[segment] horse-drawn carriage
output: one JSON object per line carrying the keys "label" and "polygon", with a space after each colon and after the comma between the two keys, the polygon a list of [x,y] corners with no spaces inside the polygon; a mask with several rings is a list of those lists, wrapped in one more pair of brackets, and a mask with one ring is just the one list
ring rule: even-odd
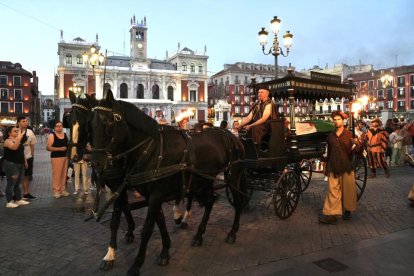
{"label": "horse-drawn carriage", "polygon": [[[111,239],[108,251],[101,265],[101,269],[110,269],[114,262],[117,245],[117,234],[121,213],[125,214],[128,225],[125,241],[132,242],[135,225],[133,221],[126,191],[127,187],[137,189],[145,199],[138,207],[148,207],[147,216],[142,230],[140,250],[128,274],[137,276],[145,258],[145,251],[155,224],[160,228],[163,248],[157,260],[157,264],[164,265],[169,262],[170,241],[161,206],[164,201],[182,200],[185,195],[190,203],[194,197],[206,209],[192,244],[199,247],[203,242],[203,238],[214,201],[215,180],[218,173],[224,173],[226,193],[235,210],[234,221],[225,241],[231,243],[235,242],[242,208],[248,203],[251,191],[257,188],[271,192],[274,200],[275,212],[281,218],[288,218],[296,208],[301,194],[307,187],[312,176],[312,159],[321,157],[325,150],[326,133],[316,133],[302,137],[296,135],[294,112],[295,98],[315,100],[321,98],[352,98],[352,85],[348,85],[298,78],[292,75],[286,77],[270,82],[253,85],[253,90],[262,87],[268,88],[274,98],[289,98],[290,106],[290,130],[285,132],[285,118],[277,118],[271,121],[267,153],[251,154],[249,141],[244,139],[244,146],[230,131],[214,128],[191,134],[165,125],[160,129],[156,121],[130,103],[115,100],[111,91],[107,93],[105,98],[98,102],[90,97],[76,97],[71,92],[72,112],[68,121],[71,128],[71,158],[75,161],[80,158],[87,142],[92,143],[92,162],[98,173],[98,182],[107,185],[113,192],[112,198],[98,211],[97,218],[101,216],[110,203],[114,203],[111,225]],[[356,177],[359,198],[364,190],[366,179],[366,161],[361,155],[356,160]],[[255,185],[254,179],[265,175],[261,172],[270,170],[274,173],[269,176],[277,175],[274,185]]]}
{"label": "horse-drawn carriage", "polygon": [[[246,151],[246,158],[244,162],[244,171],[250,194],[255,190],[268,191],[273,199],[274,212],[279,218],[284,219],[292,215],[298,204],[300,198],[300,194],[306,190],[314,172],[323,173],[319,166],[314,165],[319,163],[326,150],[326,137],[334,128],[333,124],[326,121],[314,119],[296,123],[294,118],[295,110],[298,100],[306,100],[308,104],[313,106],[312,111],[315,118],[315,102],[331,98],[338,99],[345,98],[350,110],[353,94],[353,83],[342,84],[334,78],[329,79],[330,75],[316,74],[317,80],[297,77],[290,73],[286,77],[279,79],[257,84],[253,83],[251,88],[256,91],[260,88],[267,88],[273,101],[273,108],[277,110],[278,106],[274,102],[281,102],[282,98],[289,101],[290,124],[287,124],[283,114],[279,114],[279,118],[271,118],[270,123],[270,132],[264,140],[266,151],[258,150],[253,144],[251,140],[242,138]],[[367,179],[367,162],[361,151],[354,154],[355,178],[357,189],[357,199],[360,199],[364,191]],[[350,111],[349,128],[354,129],[353,115]],[[227,185],[226,190],[230,202],[232,202],[230,191],[231,187]]]}

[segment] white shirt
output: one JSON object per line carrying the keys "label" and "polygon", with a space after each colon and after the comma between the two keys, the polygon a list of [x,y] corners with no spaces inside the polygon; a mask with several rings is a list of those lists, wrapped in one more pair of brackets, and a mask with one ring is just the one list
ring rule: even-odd
{"label": "white shirt", "polygon": [[27,141],[23,144],[24,148],[24,154],[26,159],[32,158],[33,157],[31,152],[31,148],[30,145],[35,145],[37,142],[36,137],[33,131],[27,128],[26,131]]}

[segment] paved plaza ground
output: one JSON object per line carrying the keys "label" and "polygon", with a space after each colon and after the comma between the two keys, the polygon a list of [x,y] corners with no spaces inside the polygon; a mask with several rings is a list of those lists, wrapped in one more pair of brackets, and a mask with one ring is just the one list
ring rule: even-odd
{"label": "paved plaza ground", "polygon": [[[146,261],[141,271],[143,275],[324,275],[332,273],[339,275],[410,275],[414,269],[414,208],[407,203],[407,194],[414,180],[414,169],[410,167],[391,168],[392,177],[387,180],[381,172],[375,180],[368,180],[366,190],[358,204],[358,209],[350,221],[341,221],[336,225],[320,225],[317,219],[327,187],[321,176],[315,174],[308,189],[304,193],[294,214],[286,220],[277,219],[263,192],[255,192],[249,206],[243,213],[236,243],[231,245],[225,243],[224,239],[232,223],[233,210],[227,201],[223,191],[213,210],[201,248],[191,247],[191,241],[203,211],[194,203],[193,214],[188,230],[178,229],[172,221],[172,204],[163,204],[172,241],[170,265],[163,267],[153,264],[161,247],[161,239],[157,228],[149,244]],[[52,198],[51,171],[49,153],[44,151],[45,142],[36,145],[34,176],[30,191],[39,198],[29,205],[13,209],[5,208],[6,202],[4,196],[0,200],[0,275],[125,275],[135,256],[140,243],[140,232],[146,209],[134,211],[133,215],[138,226],[135,232],[136,239],[132,244],[124,245],[121,240],[125,233],[126,223],[122,218],[116,262],[112,271],[102,272],[98,268],[108,246],[110,232],[109,225],[110,213],[106,214],[101,222],[91,221],[83,222],[93,202],[92,195],[81,195],[58,199]],[[0,189],[4,192],[5,182],[4,178],[0,184]],[[74,187],[70,184],[67,191],[72,192]]]}

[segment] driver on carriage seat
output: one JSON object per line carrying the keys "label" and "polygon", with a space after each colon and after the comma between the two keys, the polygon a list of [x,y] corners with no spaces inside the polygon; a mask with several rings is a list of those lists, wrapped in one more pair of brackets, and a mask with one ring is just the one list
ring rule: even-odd
{"label": "driver on carriage seat", "polygon": [[245,129],[247,133],[246,137],[251,137],[255,145],[256,149],[259,149],[261,143],[264,135],[269,132],[269,123],[272,110],[272,102],[268,95],[270,94],[269,90],[261,88],[263,89],[259,89],[258,94],[259,101],[254,104],[248,116],[244,117],[242,123],[239,125],[238,130]]}

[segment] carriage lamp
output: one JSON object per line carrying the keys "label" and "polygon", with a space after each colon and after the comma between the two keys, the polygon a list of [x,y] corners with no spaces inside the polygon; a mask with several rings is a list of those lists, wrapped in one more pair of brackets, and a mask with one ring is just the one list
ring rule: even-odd
{"label": "carriage lamp", "polygon": [[286,49],[286,54],[284,53],[282,48],[279,43],[278,37],[278,33],[280,29],[280,25],[281,21],[276,15],[270,22],[271,24],[270,28],[274,35],[273,44],[268,51],[264,50],[268,40],[268,31],[266,31],[264,27],[258,32],[259,38],[259,42],[262,47],[263,54],[267,55],[272,54],[275,58],[275,79],[279,78],[278,77],[278,56],[281,55],[287,57],[289,54],[290,49],[292,45],[293,39],[293,35],[288,30],[283,36],[284,46]]}

